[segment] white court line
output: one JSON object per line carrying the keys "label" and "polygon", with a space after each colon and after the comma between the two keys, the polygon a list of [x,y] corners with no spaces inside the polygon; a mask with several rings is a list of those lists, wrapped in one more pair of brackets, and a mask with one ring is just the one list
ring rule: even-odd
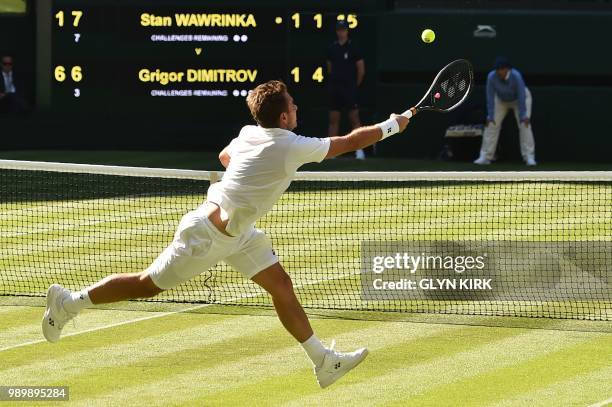
{"label": "white court line", "polygon": [[591,407],[602,407],[610,405],[612,405],[612,398],[609,398],[609,399],[595,403],[595,404],[588,406]]}
{"label": "white court line", "polygon": [[[131,320],[120,322],[76,332],[67,334],[62,336],[62,338],[73,336],[96,331],[128,324],[152,319],[166,316],[183,312],[187,312],[191,311],[208,306],[215,305],[219,304],[203,304],[196,306],[176,311],[171,311],[167,312],[159,313],[152,315]],[[47,342],[44,338],[40,340],[37,340],[23,343],[6,347],[0,348],[0,352],[17,348]]]}
{"label": "white court line", "polygon": [[[111,324],[63,335],[62,338],[68,337],[115,327],[137,322],[163,317],[184,312],[188,312],[214,305],[223,305],[225,304],[207,303],[175,311],[170,311],[161,313],[157,313],[153,315]],[[294,288],[298,289],[310,285],[318,284],[322,282],[345,278],[360,273],[347,273],[349,274],[340,275],[325,279],[312,281],[304,284],[294,285]],[[0,349],[1,352],[13,349],[47,342],[45,339],[42,339],[5,347]],[[266,293],[254,293],[252,294],[239,296],[228,300],[228,302],[233,302],[238,300],[260,296]]]}

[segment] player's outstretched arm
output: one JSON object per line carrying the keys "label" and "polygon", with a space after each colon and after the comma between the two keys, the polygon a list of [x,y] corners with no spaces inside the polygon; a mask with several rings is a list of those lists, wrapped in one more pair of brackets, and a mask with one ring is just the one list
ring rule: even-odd
{"label": "player's outstretched arm", "polygon": [[390,119],[376,125],[370,126],[365,126],[354,130],[347,135],[339,137],[331,137],[330,147],[326,158],[332,158],[345,153],[350,152],[367,147],[391,135],[404,131],[409,122],[409,119],[400,115],[392,114]]}

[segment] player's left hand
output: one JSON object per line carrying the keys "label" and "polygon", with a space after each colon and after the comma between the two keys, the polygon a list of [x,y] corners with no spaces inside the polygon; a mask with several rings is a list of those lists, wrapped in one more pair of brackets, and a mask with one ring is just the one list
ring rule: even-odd
{"label": "player's left hand", "polygon": [[526,118],[521,121],[526,127],[528,127],[530,126],[530,119],[528,118]]}

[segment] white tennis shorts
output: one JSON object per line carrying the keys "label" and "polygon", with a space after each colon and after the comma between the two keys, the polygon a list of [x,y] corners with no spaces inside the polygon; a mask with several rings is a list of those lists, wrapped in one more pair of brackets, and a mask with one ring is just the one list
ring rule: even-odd
{"label": "white tennis shorts", "polygon": [[264,232],[253,227],[240,236],[232,237],[221,233],[204,214],[197,211],[193,211],[186,214],[180,222],[172,242],[159,256],[146,271],[156,285],[162,289],[170,289],[206,271],[222,260],[249,279],[266,268],[278,262],[278,258],[272,248],[271,242]]}

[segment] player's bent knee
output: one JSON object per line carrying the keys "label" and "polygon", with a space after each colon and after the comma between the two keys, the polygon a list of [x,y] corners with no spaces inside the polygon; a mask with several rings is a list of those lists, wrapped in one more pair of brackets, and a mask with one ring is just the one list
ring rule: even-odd
{"label": "player's bent knee", "polygon": [[139,298],[148,298],[156,296],[164,290],[155,285],[155,284],[151,278],[147,273],[143,272],[138,275],[138,285],[137,294]]}
{"label": "player's bent knee", "polygon": [[279,277],[275,285],[276,285],[274,292],[271,293],[274,298],[282,300],[292,300],[295,296],[293,285],[292,281],[289,275],[283,272],[283,275]]}
{"label": "player's bent knee", "polygon": [[277,301],[285,301],[294,300],[295,296],[292,280],[279,263],[277,263],[254,275],[251,279],[263,288]]}
{"label": "player's bent knee", "polygon": [[163,290],[157,287],[146,287],[141,291],[140,296],[140,298],[150,298],[155,296],[162,292]]}
{"label": "player's bent knee", "polygon": [[290,277],[287,273],[283,273],[282,277],[279,283],[283,290],[286,290],[293,291],[293,285],[292,281]]}

